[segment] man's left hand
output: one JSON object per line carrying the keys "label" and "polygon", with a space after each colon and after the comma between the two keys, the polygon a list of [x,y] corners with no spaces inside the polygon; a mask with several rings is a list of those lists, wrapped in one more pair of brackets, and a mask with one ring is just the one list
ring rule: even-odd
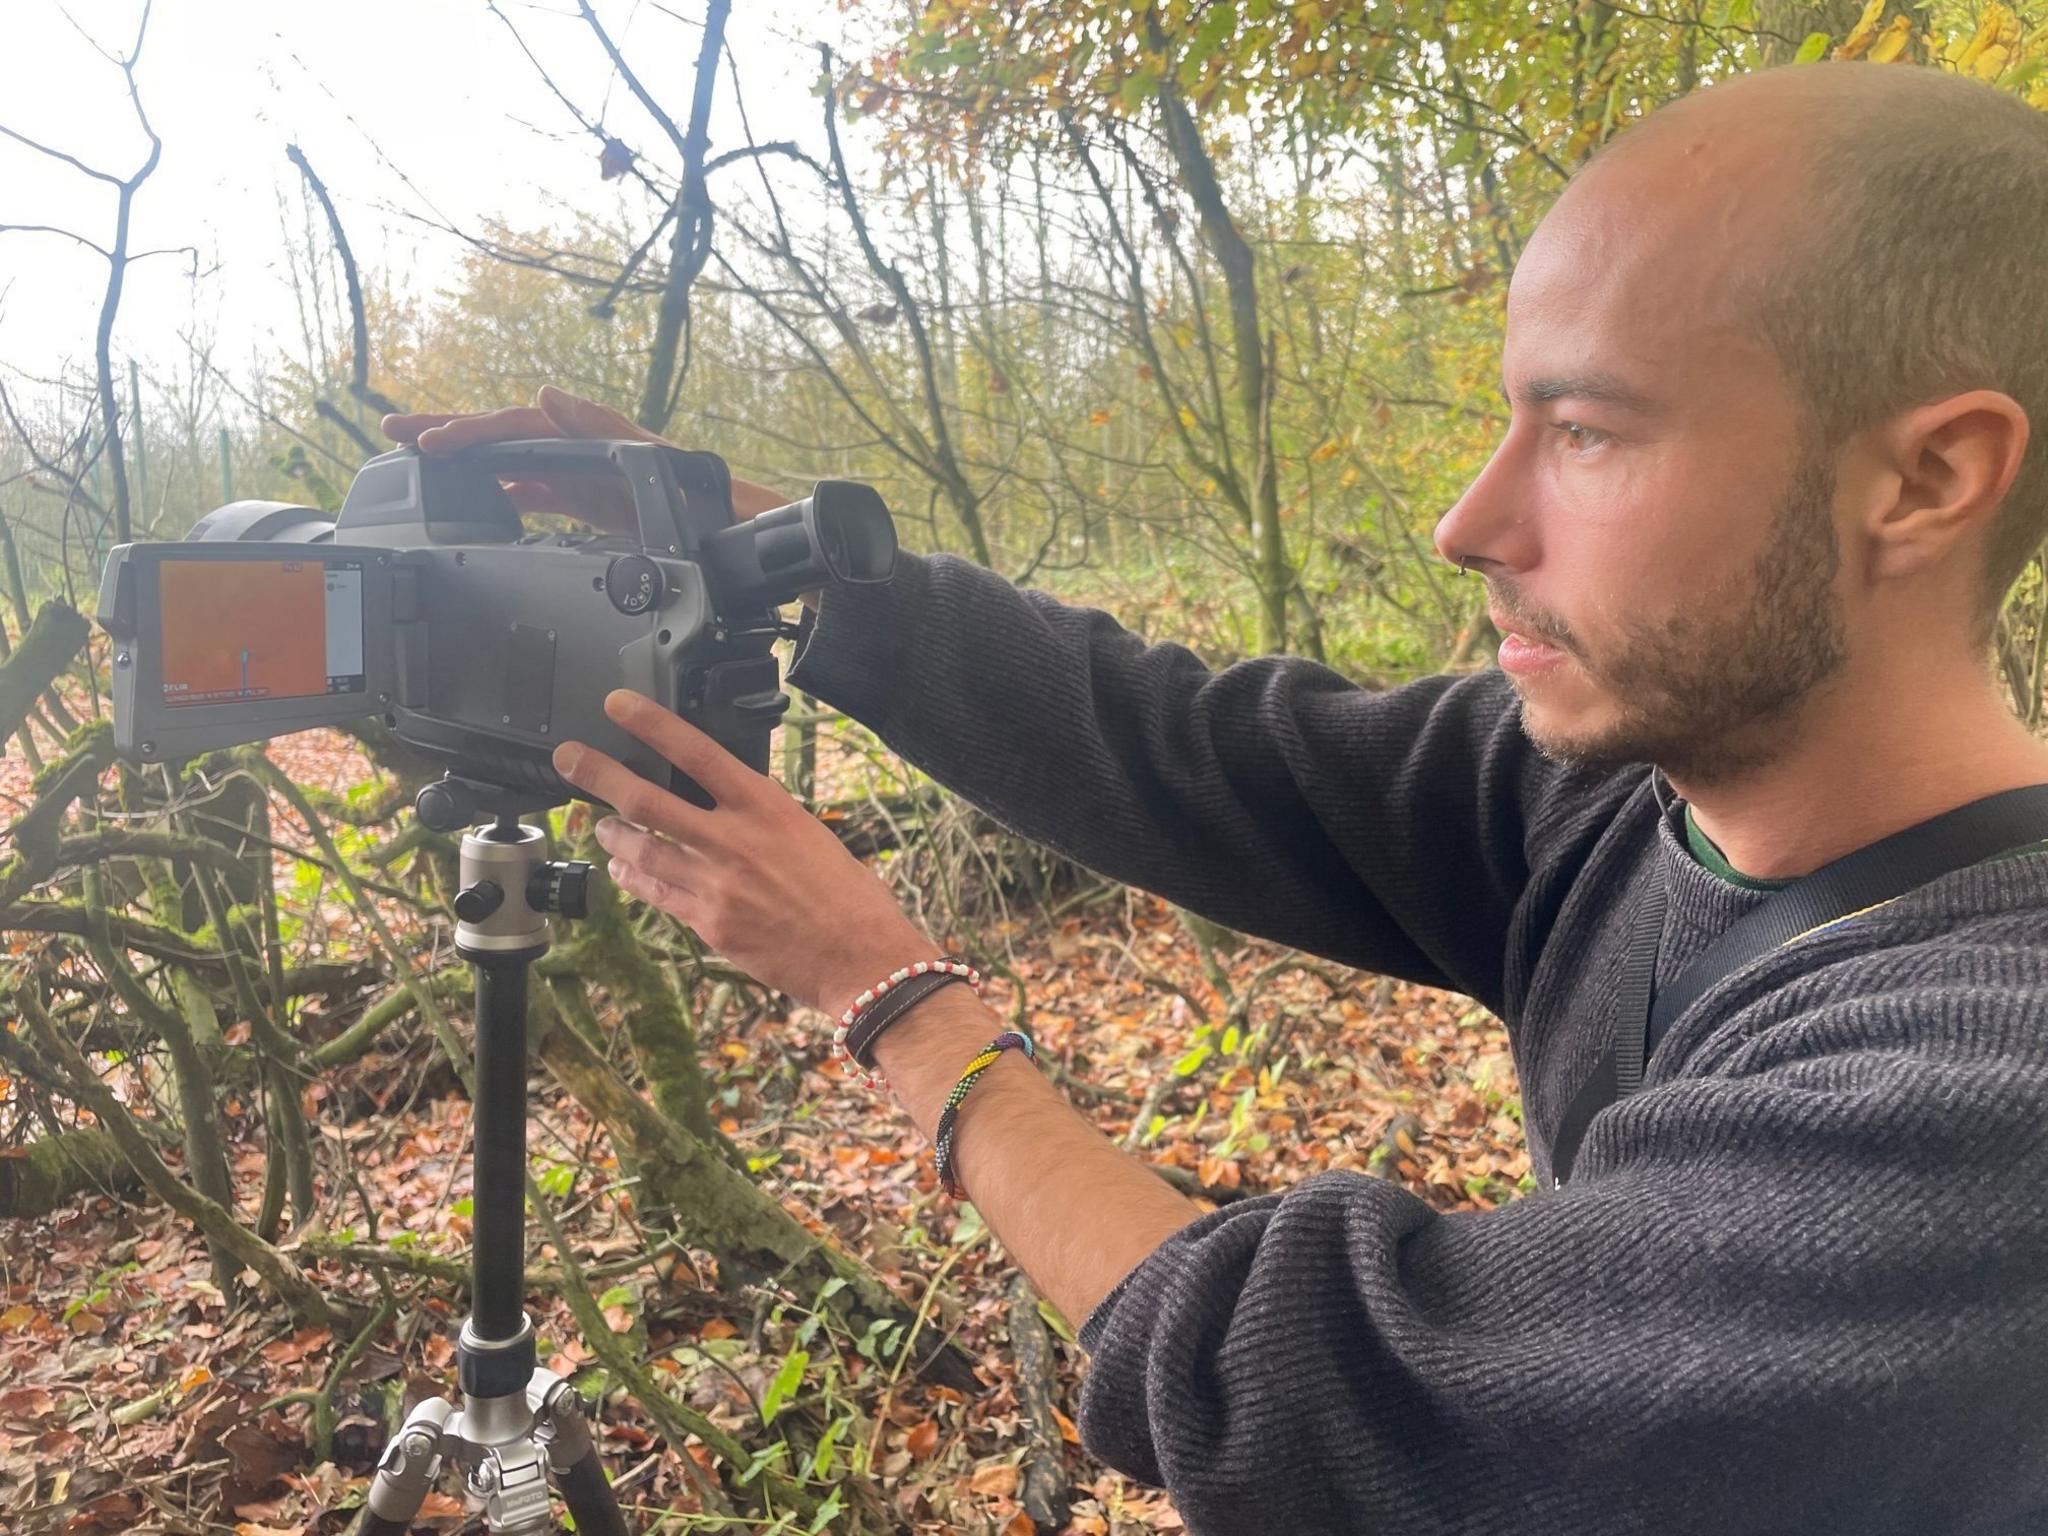
{"label": "man's left hand", "polygon": [[558,746],[552,760],[563,778],[620,813],[599,823],[596,838],[611,856],[610,874],[621,888],[690,926],[715,951],[749,974],[806,1005],[836,1014],[877,979],[938,951],[905,915],[886,886],[844,848],[835,835],[771,778],[751,770],[705,734],[643,695],[618,689],[604,700],[607,716],[697,782],[717,803],[707,811],[649,782],[601,751],[575,741]]}

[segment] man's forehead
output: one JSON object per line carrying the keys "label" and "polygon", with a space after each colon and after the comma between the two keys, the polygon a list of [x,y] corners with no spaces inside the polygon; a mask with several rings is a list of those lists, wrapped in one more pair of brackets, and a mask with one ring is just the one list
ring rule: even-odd
{"label": "man's forehead", "polygon": [[1757,262],[1767,259],[1768,241],[1754,218],[1745,219],[1696,186],[1678,203],[1656,196],[1654,170],[1631,165],[1625,174],[1590,176],[1572,188],[1535,230],[1512,276],[1507,307],[1506,385],[1520,404],[1565,394],[1631,409],[1654,409],[1705,370],[1752,369],[1768,359],[1754,316]]}

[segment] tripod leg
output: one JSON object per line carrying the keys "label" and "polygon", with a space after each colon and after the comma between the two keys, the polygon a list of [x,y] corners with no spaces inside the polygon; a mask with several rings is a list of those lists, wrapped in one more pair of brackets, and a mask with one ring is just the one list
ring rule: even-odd
{"label": "tripod leg", "polygon": [[405,1536],[442,1464],[441,1448],[445,1424],[453,1412],[451,1403],[430,1398],[416,1405],[383,1455],[353,1536]]}
{"label": "tripod leg", "polygon": [[604,1471],[598,1449],[576,1393],[567,1383],[544,1371],[537,1371],[529,1388],[530,1400],[538,1399],[538,1416],[548,1427],[548,1463],[551,1474],[580,1536],[628,1536],[623,1516]]}
{"label": "tripod leg", "polygon": [[555,1481],[564,1502],[575,1521],[575,1530],[582,1536],[628,1536],[624,1518],[605,1473],[597,1447],[593,1446],[566,1470],[556,1474]]}

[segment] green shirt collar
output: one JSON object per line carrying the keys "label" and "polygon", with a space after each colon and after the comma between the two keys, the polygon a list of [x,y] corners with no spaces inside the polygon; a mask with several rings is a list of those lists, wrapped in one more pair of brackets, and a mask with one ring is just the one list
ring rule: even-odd
{"label": "green shirt collar", "polygon": [[1700,864],[1718,878],[1744,889],[1758,891],[1770,891],[1780,889],[1793,882],[1785,880],[1769,880],[1752,877],[1735,870],[1718,848],[1696,825],[1690,805],[1684,806],[1684,828],[1689,849]]}
{"label": "green shirt collar", "polygon": [[[1684,804],[1684,829],[1688,846],[1697,861],[1712,874],[1726,882],[1747,890],[1774,891],[1794,883],[1789,880],[1768,880],[1749,876],[1735,870],[1718,848],[1695,824],[1690,804]],[[2005,851],[1987,858],[1983,863],[1994,863],[2028,854],[2048,851],[2048,839]]]}

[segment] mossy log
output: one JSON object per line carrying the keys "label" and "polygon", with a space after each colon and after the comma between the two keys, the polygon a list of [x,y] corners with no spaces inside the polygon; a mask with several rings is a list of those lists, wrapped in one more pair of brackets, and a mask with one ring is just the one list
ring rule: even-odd
{"label": "mossy log", "polygon": [[13,883],[12,861],[45,868],[55,860],[64,819],[73,803],[94,793],[100,775],[115,760],[111,725],[101,720],[83,726],[66,742],[65,755],[51,764],[30,785],[35,803],[13,822],[13,844],[16,858],[12,860],[6,878]]}
{"label": "mossy log", "polygon": [[[837,1248],[826,1236],[807,1230],[770,1194],[638,1094],[576,1031],[537,1014],[532,1023],[539,1038],[535,1054],[585,1108],[604,1124],[622,1161],[630,1161],[640,1175],[642,1204],[672,1209],[690,1241],[717,1253],[727,1279],[780,1286],[807,1300],[837,1281],[830,1306],[860,1329],[878,1318],[909,1325],[913,1314],[861,1261]],[[966,1391],[980,1390],[967,1357],[946,1341],[920,1342],[917,1364],[927,1379]]]}
{"label": "mossy log", "polygon": [[99,1128],[81,1127],[41,1139],[0,1156],[0,1218],[26,1219],[46,1215],[89,1193],[133,1190],[141,1181],[110,1134]]}
{"label": "mossy log", "polygon": [[4,665],[0,665],[0,741],[15,735],[36,701],[69,664],[90,635],[90,623],[68,604],[53,601],[44,604]]}

